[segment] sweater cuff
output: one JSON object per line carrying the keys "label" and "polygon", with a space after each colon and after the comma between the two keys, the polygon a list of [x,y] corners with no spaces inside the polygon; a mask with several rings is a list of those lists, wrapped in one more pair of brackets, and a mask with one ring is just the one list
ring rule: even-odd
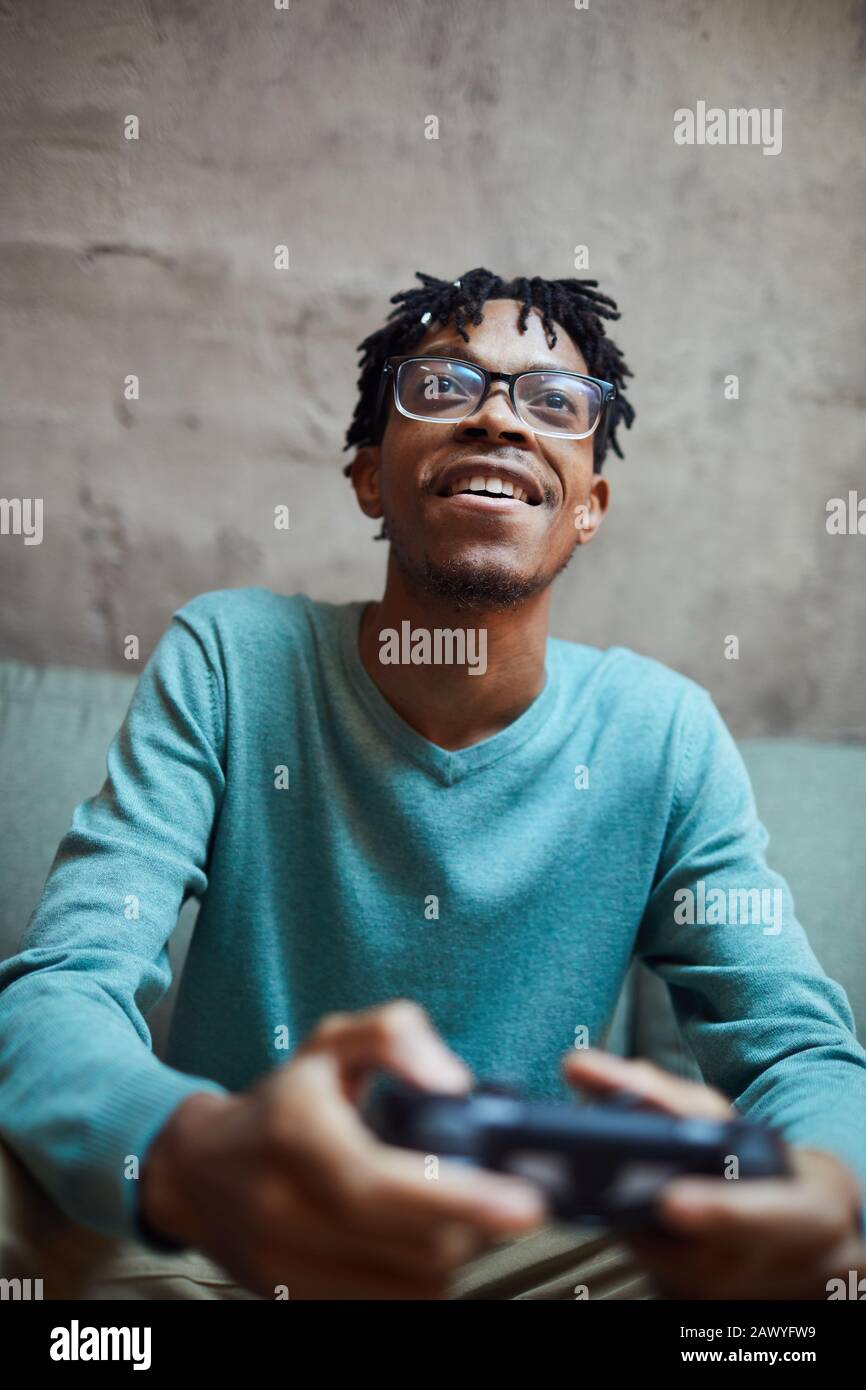
{"label": "sweater cuff", "polygon": [[125,1070],[104,1093],[104,1102],[96,1107],[88,1141],[80,1154],[77,1174],[66,1173],[66,1181],[74,1181],[74,1194],[67,1192],[67,1209],[78,1206],[78,1219],[110,1236],[131,1239],[154,1251],[177,1252],[188,1247],[152,1229],[140,1205],[140,1178],[150,1146],[177,1107],[192,1094],[204,1091],[227,1096],[229,1090],[211,1079],[189,1075],[162,1064],[151,1053],[142,1065]]}
{"label": "sweater cuff", "polygon": [[[146,1160],[148,1149],[176,1108],[191,1095],[203,1091],[225,1095],[229,1092],[220,1084],[204,1078],[197,1078],[165,1068],[160,1079],[169,1086],[166,1092],[157,1087],[153,1100],[155,1108],[146,1122],[140,1141],[141,1166]],[[126,1183],[126,1219],[132,1238],[154,1252],[178,1253],[188,1249],[188,1245],[156,1231],[147,1219],[140,1202],[141,1185],[139,1181]],[[140,1125],[142,1116],[136,1117]]]}

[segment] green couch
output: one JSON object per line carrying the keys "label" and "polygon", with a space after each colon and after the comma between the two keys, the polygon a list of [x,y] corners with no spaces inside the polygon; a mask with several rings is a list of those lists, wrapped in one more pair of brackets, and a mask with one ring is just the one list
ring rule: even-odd
{"label": "green couch", "polygon": [[[75,805],[97,790],[105,777],[105,751],[124,717],[135,683],[136,676],[52,667],[43,669],[8,660],[0,666],[0,959],[14,952],[41,891],[49,866]],[[745,740],[740,746],[753,782],[760,815],[770,834],[769,860],[792,886],[797,912],[824,967],[847,991],[861,1040],[866,1039],[866,907],[862,896],[866,863],[866,746],[787,738]],[[641,1055],[683,1075],[700,1078],[700,1072],[675,1023],[665,984],[637,963],[629,973],[605,1043],[620,1055]],[[181,913],[169,947],[174,977],[171,988],[149,1017],[155,1053],[163,1055],[170,1015],[198,907],[190,900]]]}

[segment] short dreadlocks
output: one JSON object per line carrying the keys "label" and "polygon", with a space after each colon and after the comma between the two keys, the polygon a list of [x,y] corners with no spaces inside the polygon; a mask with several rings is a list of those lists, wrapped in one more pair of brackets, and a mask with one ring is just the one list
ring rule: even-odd
{"label": "short dreadlocks", "polygon": [[[616,431],[621,422],[629,429],[636,413],[622,391],[625,378],[633,375],[615,344],[605,334],[602,318],[619,319],[615,301],[597,290],[598,280],[519,278],[507,281],[483,268],[476,268],[450,282],[416,271],[421,286],[395,293],[389,301],[395,305],[385,325],[359,344],[361,373],[358,381],[359,397],[343,449],[380,442],[382,427],[374,417],[382,369],[387,358],[411,350],[433,325],[453,322],[463,341],[469,341],[465,326],[468,321],[477,326],[483,319],[483,305],[490,299],[513,299],[522,303],[516,326],[524,333],[531,308],[541,309],[543,326],[551,349],[557,340],[555,323],[564,328],[583,354],[589,373],[611,382],[617,389],[607,432],[597,431],[593,441],[593,469],[600,473],[608,445],[622,458]],[[342,470],[349,476],[351,463]]]}

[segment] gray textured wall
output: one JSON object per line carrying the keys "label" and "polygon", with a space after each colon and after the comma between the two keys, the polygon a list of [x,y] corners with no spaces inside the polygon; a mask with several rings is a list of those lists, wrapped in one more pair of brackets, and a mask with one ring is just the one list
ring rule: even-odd
{"label": "gray textured wall", "polygon": [[[613,503],[601,533],[557,582],[555,632],[597,645],[627,644],[706,683],[737,734],[783,731],[866,736],[866,536],[827,535],[826,499],[863,486],[863,5],[845,0],[590,1],[586,12],[564,0],[294,0],[283,14],[268,0],[4,0],[0,4],[2,412],[0,495],[44,497],[43,544],[1,535],[2,656],[125,669],[120,641],[135,631],[146,654],[178,605],[202,589],[257,583],[334,600],[379,594],[385,557],[340,471],[342,436],[353,405],[357,344],[417,268],[450,276],[479,263],[504,273],[575,274],[573,246],[589,246],[590,269],[623,310],[614,332],[636,374],[631,395],[639,414],[622,461],[608,457]],[[751,146],[677,147],[672,113],[697,103],[783,108],[783,150],[774,158]],[[292,509],[289,533],[273,530],[272,507],[282,501]],[[123,401],[123,377],[140,375],[141,401]],[[723,636],[740,636],[740,661],[723,659]],[[725,374],[740,375],[740,400],[723,399]],[[290,270],[273,269],[273,247],[289,244]],[[123,118],[140,116],[141,140],[123,139]],[[423,138],[426,115],[440,117],[439,141]]]}

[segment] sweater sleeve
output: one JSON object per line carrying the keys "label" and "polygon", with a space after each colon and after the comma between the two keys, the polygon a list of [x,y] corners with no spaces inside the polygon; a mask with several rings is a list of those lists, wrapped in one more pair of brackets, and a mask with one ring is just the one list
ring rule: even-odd
{"label": "sweater sleeve", "polygon": [[[722,1090],[740,1112],[776,1125],[790,1143],[834,1152],[856,1174],[863,1196],[860,1216],[866,1230],[866,1052],[856,1038],[854,1019],[845,990],[823,971],[796,916],[790,886],[764,859],[770,836],[759,819],[748,772],[735,743],[708,692],[694,684],[683,703],[677,721],[678,773],[667,830],[635,951],[668,985],[676,1018],[707,1082]],[[840,923],[840,930],[851,931],[854,924]]]}
{"label": "sweater sleeve", "polygon": [[107,752],[107,776],[101,790],[77,807],[54,858],[40,900],[27,925],[18,953],[0,964],[0,1133],[68,1217],[106,1235],[134,1239],[153,1248],[178,1248],[162,1244],[140,1217],[137,1182],[150,1144],[174,1110],[189,1094],[204,1090],[226,1093],[218,1082],[173,1070],[154,1056],[146,1016],[172,983],[167,943],[185,899],[206,891],[209,843],[225,784],[221,755],[222,685],[216,641],[201,617],[201,597],[177,611],[142,672],[123,723]]}

